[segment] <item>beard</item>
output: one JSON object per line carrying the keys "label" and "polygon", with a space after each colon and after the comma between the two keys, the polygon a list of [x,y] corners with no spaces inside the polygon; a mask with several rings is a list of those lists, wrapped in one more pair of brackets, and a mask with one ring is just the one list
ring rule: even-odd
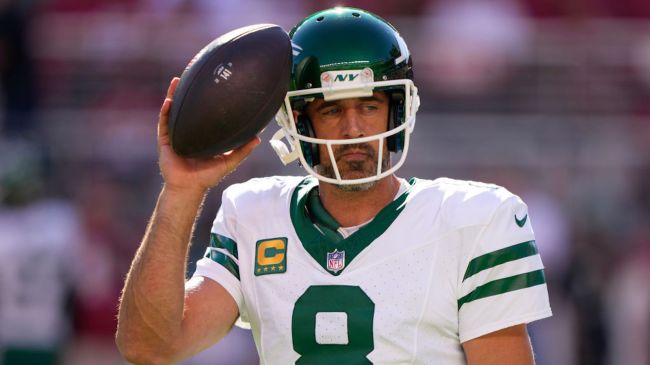
{"label": "beard", "polygon": [[[359,179],[377,175],[377,153],[369,144],[365,143],[359,144],[350,144],[344,145],[333,151],[337,164],[341,178]],[[347,185],[334,184],[334,186],[343,191],[348,192],[357,192],[368,191],[377,184],[379,180],[369,182]],[[314,170],[321,175],[333,179],[337,178],[332,163],[326,164],[322,163],[314,166]],[[368,158],[361,161],[341,161],[341,157],[350,150],[361,150],[367,154]],[[390,159],[390,154],[387,148],[384,146],[381,170],[383,172],[390,168],[391,164]],[[329,163],[329,156],[327,159]]]}

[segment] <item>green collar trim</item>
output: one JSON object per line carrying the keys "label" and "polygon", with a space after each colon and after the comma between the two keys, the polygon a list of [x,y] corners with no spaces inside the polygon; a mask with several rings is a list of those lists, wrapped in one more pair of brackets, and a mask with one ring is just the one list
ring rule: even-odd
{"label": "green collar trim", "polygon": [[[290,207],[290,214],[293,225],[304,248],[326,271],[333,275],[338,276],[358,254],[388,229],[405,207],[408,196],[417,180],[413,179],[409,180],[410,187],[396,199],[390,203],[377,214],[373,220],[345,239],[337,230],[341,226],[323,207],[318,196],[318,180],[310,176],[300,182],[296,187],[292,195]],[[343,267],[339,269],[328,269],[328,254],[335,251],[344,252]]]}
{"label": "green collar trim", "polygon": [[343,237],[338,231],[341,226],[329,213],[323,206],[319,196],[319,190],[318,185],[312,188],[308,193],[307,201],[305,206],[308,218],[322,230],[330,231],[336,234],[336,241],[340,241]]}

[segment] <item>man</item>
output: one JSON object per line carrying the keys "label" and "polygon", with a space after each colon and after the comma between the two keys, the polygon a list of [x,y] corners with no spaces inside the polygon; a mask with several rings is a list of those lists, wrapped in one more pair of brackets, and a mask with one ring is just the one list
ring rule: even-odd
{"label": "man", "polygon": [[27,365],[32,364],[53,365],[60,364],[72,330],[71,302],[79,287],[77,275],[80,271],[82,234],[78,212],[70,202],[53,198],[46,193],[47,175],[44,170],[43,158],[37,145],[16,138],[8,139],[0,137],[0,217],[0,365]]}
{"label": "man", "polygon": [[[236,321],[251,325],[262,364],[530,364],[534,361],[525,323],[551,315],[544,276],[525,205],[518,197],[497,186],[442,178],[434,181],[397,178],[393,173],[405,159],[419,101],[412,79],[412,62],[405,42],[391,25],[374,15],[358,9],[334,8],[310,15],[291,31],[294,53],[292,84],[278,119],[282,128],[271,141],[285,164],[298,158],[311,176],[258,178],[226,188],[212,231],[211,242],[192,279],[184,283],[185,261],[193,223],[207,190],[235,168],[259,142],[258,138],[231,152],[208,160],[185,160],[173,154],[166,131],[167,116],[177,79],[173,81],[163,106],[159,126],[160,167],[165,182],[147,232],[127,278],[120,309],[117,343],[125,358],[138,363],[170,363],[196,353],[222,338]],[[283,137],[289,141],[289,149],[279,140]],[[393,165],[390,152],[399,157]]]}

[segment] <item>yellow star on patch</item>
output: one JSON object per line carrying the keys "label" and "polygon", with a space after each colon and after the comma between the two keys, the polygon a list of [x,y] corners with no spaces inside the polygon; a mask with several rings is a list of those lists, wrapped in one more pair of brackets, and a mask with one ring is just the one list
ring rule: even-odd
{"label": "yellow star on patch", "polygon": [[264,267],[264,272],[267,272],[268,271],[268,267]]}
{"label": "yellow star on patch", "polygon": [[281,265],[279,266],[278,267],[279,270],[283,270],[284,268],[285,267]]}
{"label": "yellow star on patch", "polygon": [[275,271],[276,270],[276,266],[272,266],[271,269],[271,271]]}

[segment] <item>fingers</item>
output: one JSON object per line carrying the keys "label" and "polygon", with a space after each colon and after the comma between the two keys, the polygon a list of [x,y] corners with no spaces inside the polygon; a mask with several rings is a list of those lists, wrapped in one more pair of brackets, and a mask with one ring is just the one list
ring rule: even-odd
{"label": "fingers", "polygon": [[180,81],[180,78],[176,77],[174,77],[171,81],[167,91],[166,97],[162,105],[160,112],[160,116],[163,117],[168,117],[168,115],[171,105],[173,97],[173,95]]}
{"label": "fingers", "polygon": [[166,98],[171,99],[180,81],[180,78],[178,77],[174,77],[171,81],[167,91],[167,94]]}
{"label": "fingers", "polygon": [[172,100],[173,95],[179,82],[180,82],[180,78],[174,77],[171,81],[167,91],[166,97],[162,104],[161,109],[159,115],[158,132],[158,136],[159,142],[167,138],[168,132],[169,112],[171,108]]}

